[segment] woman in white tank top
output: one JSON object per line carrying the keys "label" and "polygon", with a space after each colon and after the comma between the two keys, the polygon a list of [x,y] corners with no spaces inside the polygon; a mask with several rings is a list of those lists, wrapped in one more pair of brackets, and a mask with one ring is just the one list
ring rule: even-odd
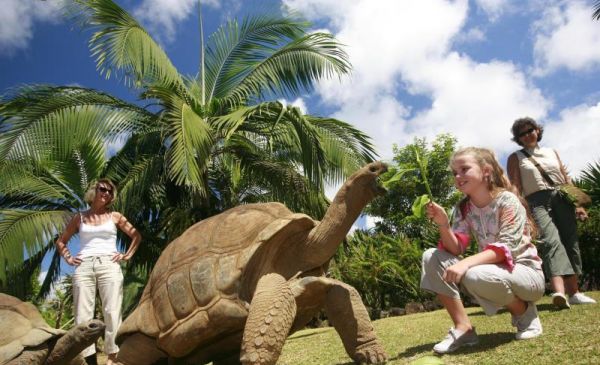
{"label": "woman in white tank top", "polygon": [[[93,318],[95,305],[95,296],[97,289],[100,294],[103,311],[103,317],[106,325],[105,336],[105,351],[108,356],[107,365],[115,364],[118,350],[115,339],[121,320],[123,277],[119,263],[130,259],[137,249],[141,240],[141,235],[128,221],[123,215],[110,209],[116,195],[116,186],[108,179],[101,179],[91,185],[85,195],[85,200],[90,206],[89,210],[75,215],[68,224],[63,233],[56,242],[57,250],[68,264],[76,267],[73,279],[73,289],[76,325]],[[118,228],[131,238],[131,243],[125,253],[119,252],[116,244]],[[66,245],[72,236],[78,232],[80,240],[80,250],[75,256],[71,255]],[[95,345],[91,345],[82,352],[88,364],[96,364]]]}
{"label": "woman in white tank top", "polygon": [[507,171],[511,182],[526,199],[539,230],[540,236],[538,250],[543,261],[544,273],[551,283],[554,291],[552,297],[554,305],[561,309],[570,308],[570,304],[594,304],[595,300],[579,292],[578,276],[582,274],[581,258],[576,229],[576,217],[583,221],[588,217],[584,208],[577,208],[557,191],[557,186],[572,183],[556,151],[550,148],[540,147],[538,143],[542,138],[543,128],[534,119],[527,117],[516,120],[512,126],[513,140],[523,148],[510,155],[507,164]]}

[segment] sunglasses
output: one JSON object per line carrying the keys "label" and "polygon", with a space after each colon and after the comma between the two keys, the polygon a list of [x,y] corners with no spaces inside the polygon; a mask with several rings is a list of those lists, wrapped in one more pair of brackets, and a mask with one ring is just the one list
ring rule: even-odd
{"label": "sunglasses", "polygon": [[97,187],[96,190],[101,193],[107,193],[111,195],[113,194],[113,193],[112,189],[110,189],[100,186],[101,187]]}
{"label": "sunglasses", "polygon": [[535,128],[531,127],[533,128],[530,128],[524,131],[519,133],[518,136],[520,138],[532,133],[533,132],[535,131]]}

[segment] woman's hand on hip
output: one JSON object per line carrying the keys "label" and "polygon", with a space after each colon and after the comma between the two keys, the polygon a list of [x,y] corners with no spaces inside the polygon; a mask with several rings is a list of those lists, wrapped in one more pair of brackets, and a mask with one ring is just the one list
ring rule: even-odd
{"label": "woman's hand on hip", "polygon": [[124,254],[119,252],[119,253],[114,254],[111,260],[114,262],[118,263],[122,261],[127,261],[130,259]]}
{"label": "woman's hand on hip", "polygon": [[66,261],[68,265],[73,266],[79,266],[82,262],[82,260],[73,256],[69,256],[68,258],[65,258],[65,263]]}

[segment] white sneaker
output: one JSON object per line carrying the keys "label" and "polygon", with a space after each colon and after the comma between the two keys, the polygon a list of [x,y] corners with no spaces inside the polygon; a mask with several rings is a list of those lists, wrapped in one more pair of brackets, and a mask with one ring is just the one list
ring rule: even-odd
{"label": "white sneaker", "polygon": [[479,340],[474,328],[468,331],[463,331],[451,328],[448,333],[444,340],[443,340],[434,346],[433,351],[439,354],[444,354],[452,352],[465,345],[470,346],[477,344]]}
{"label": "white sneaker", "polygon": [[517,340],[524,340],[534,338],[540,336],[543,332],[542,326],[539,318],[536,306],[533,302],[527,302],[528,306],[526,311],[522,315],[518,316],[512,316],[512,322],[513,326],[517,327],[517,332],[516,336],[515,336]]}
{"label": "white sneaker", "polygon": [[597,304],[596,300],[593,299],[580,292],[578,292],[569,297],[569,301],[568,299],[569,304],[577,305],[578,304]]}
{"label": "white sneaker", "polygon": [[555,306],[559,309],[570,309],[570,305],[569,302],[566,297],[563,293],[556,292],[552,294],[552,301]]}

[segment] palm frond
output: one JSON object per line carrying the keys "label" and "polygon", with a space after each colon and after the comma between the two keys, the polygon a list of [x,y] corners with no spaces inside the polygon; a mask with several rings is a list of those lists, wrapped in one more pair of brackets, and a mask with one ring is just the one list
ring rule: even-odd
{"label": "palm frond", "polygon": [[[0,189],[0,196],[8,197],[20,207],[31,206],[52,205],[61,204],[61,202],[70,197],[70,193],[60,185],[55,183],[48,177],[46,172],[28,163],[8,161],[0,162]],[[3,208],[11,206],[0,203]]]}
{"label": "palm frond", "polygon": [[24,255],[33,256],[45,247],[49,239],[62,230],[72,214],[64,211],[55,211],[33,210],[14,209],[10,210],[0,210],[0,281],[6,280],[6,272],[14,269],[14,267],[22,264],[24,260]]}
{"label": "palm frond", "polygon": [[152,38],[147,32],[133,17],[111,0],[74,0],[68,10],[72,17],[77,20],[84,29],[91,29],[95,31],[89,42],[92,55],[96,60],[97,69],[108,78],[114,73],[120,72],[124,77],[125,82],[129,85],[133,83],[137,86],[144,82],[151,82],[158,81],[168,84],[184,84],[178,72],[164,51]]}
{"label": "palm frond", "polygon": [[[238,201],[248,203],[255,202],[280,201],[287,205],[290,209],[307,213],[320,218],[324,213],[327,203],[320,190],[298,171],[298,168],[294,161],[284,157],[280,158],[271,155],[251,140],[237,133],[230,139],[226,141],[222,151],[231,156],[235,156],[235,161],[238,165],[244,181],[237,187]],[[223,193],[219,195],[227,195]]]}
{"label": "palm frond", "polygon": [[575,183],[583,188],[591,197],[594,204],[598,204],[600,201],[600,161],[593,163],[589,163],[586,167],[582,172],[579,179]]}
{"label": "palm frond", "polygon": [[350,71],[350,66],[345,53],[332,35],[323,33],[313,33],[291,41],[287,44],[280,47],[266,47],[262,49],[257,49],[244,60],[231,66],[230,71],[235,77],[237,82],[231,82],[228,92],[220,97],[230,99],[234,105],[252,97],[261,98],[268,93],[279,95],[290,96],[298,95],[301,91],[311,91],[316,81],[323,78],[346,74]]}
{"label": "palm frond", "polygon": [[167,156],[169,177],[178,184],[189,186],[202,192],[206,189],[202,174],[206,167],[214,139],[209,124],[202,118],[187,104],[182,100],[174,97],[171,101],[171,108],[165,113],[164,118],[165,122],[168,123],[168,135],[171,144]]}
{"label": "palm frond", "polygon": [[241,27],[234,19],[221,27],[210,37],[207,49],[206,82],[206,93],[208,100],[225,96],[244,77],[231,69],[239,68],[238,64],[242,63],[258,50],[277,46],[282,40],[293,39],[301,36],[310,24],[292,16],[285,18],[264,15],[246,18]]}
{"label": "palm frond", "polygon": [[[26,156],[41,159],[53,149],[48,147],[58,139],[76,142],[76,138],[67,139],[63,133],[67,132],[66,136],[71,136],[70,127],[80,132],[87,128],[87,135],[109,140],[148,124],[152,117],[146,110],[95,90],[69,87],[54,87],[42,85],[33,85],[20,88],[5,96],[0,104],[0,128],[3,132],[0,136],[0,159],[17,159]],[[79,123],[79,115],[87,123]],[[53,132],[61,134],[44,135]],[[70,152],[68,146],[64,151]]]}
{"label": "palm frond", "polygon": [[593,7],[594,9],[594,11],[592,17],[595,20],[600,20],[600,1],[596,1],[596,2]]}
{"label": "palm frond", "polygon": [[368,136],[348,123],[332,118],[322,118],[311,116],[304,117],[308,123],[312,124],[319,134],[320,143],[328,160],[328,165],[325,175],[326,181],[331,184],[336,184],[340,183],[358,169],[367,163],[372,162],[376,155],[375,149]]}

